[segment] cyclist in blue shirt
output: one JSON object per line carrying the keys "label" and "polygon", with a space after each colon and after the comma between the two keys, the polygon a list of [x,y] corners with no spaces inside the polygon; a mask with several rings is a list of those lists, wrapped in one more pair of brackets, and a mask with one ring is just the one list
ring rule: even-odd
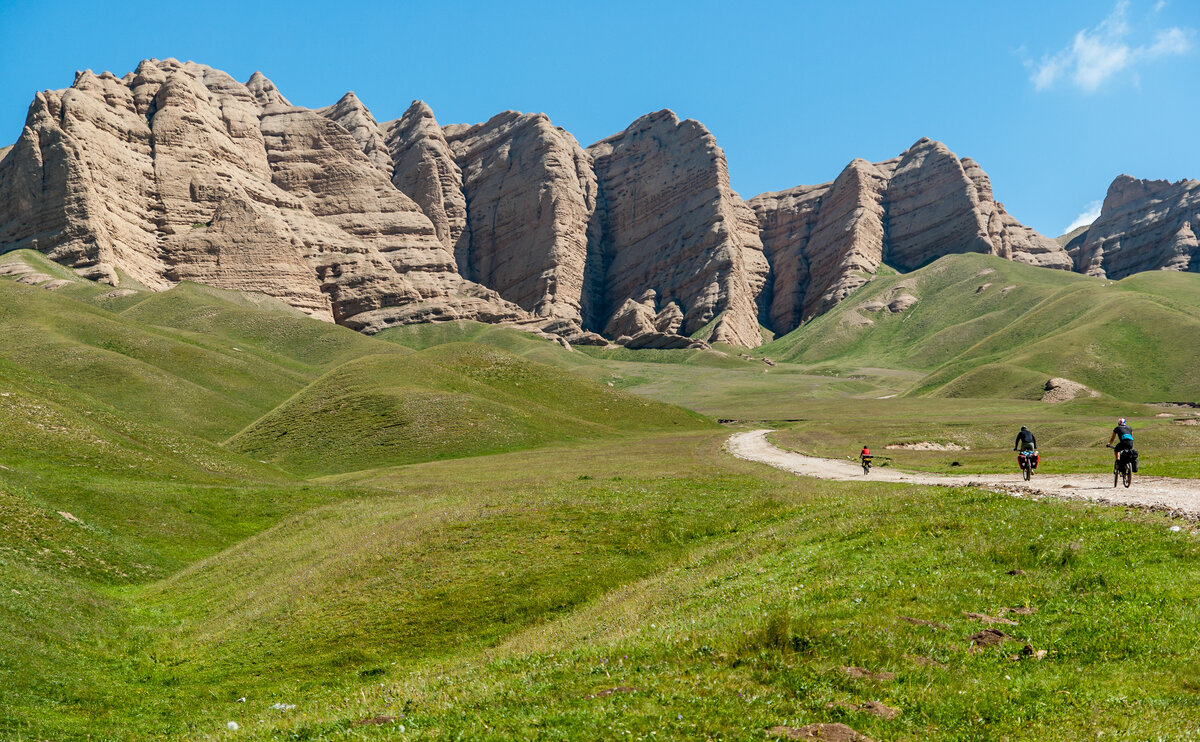
{"label": "cyclist in blue shirt", "polygon": [[1128,426],[1125,418],[1119,418],[1116,428],[1114,428],[1108,445],[1111,446],[1116,442],[1114,449],[1114,467],[1119,459],[1121,451],[1133,449],[1133,441],[1132,428]]}

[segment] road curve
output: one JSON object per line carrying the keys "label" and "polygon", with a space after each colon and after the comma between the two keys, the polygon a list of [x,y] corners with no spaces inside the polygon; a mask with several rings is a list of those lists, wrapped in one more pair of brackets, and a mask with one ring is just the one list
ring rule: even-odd
{"label": "road curve", "polygon": [[1193,520],[1200,520],[1200,480],[1135,476],[1132,488],[1112,487],[1112,474],[1035,474],[1031,482],[1024,482],[1015,467],[1012,474],[959,476],[905,471],[875,467],[868,476],[863,474],[861,466],[854,461],[817,458],[780,449],[766,439],[771,430],[762,429],[733,434],[725,446],[734,457],[766,464],[803,476],[844,481],[868,480],[940,486],[974,486],[1012,494],[1043,496],[1165,511]]}

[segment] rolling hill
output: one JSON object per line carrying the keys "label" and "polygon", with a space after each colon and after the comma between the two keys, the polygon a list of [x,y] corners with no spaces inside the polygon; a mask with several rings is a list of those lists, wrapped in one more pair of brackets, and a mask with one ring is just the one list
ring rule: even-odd
{"label": "rolling hill", "polygon": [[1200,360],[1200,346],[1193,341],[1200,329],[1200,275],[1162,271],[1142,273],[1117,282],[1065,273],[1040,270],[982,255],[950,255],[912,273],[875,279],[825,315],[759,349],[762,354],[792,362],[845,370],[859,366],[917,370],[927,375],[909,393],[932,396],[1038,398],[1049,377],[1064,377],[1116,398],[1131,401],[1200,400],[1200,377],[1193,372]]}

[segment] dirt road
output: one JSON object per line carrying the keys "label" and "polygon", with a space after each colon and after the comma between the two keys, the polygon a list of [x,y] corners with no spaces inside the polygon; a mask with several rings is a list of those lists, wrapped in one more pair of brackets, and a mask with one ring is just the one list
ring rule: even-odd
{"label": "dirt road", "polygon": [[766,436],[772,430],[757,430],[734,434],[727,443],[728,450],[736,457],[769,465],[804,476],[847,481],[863,479],[937,486],[975,486],[1007,493],[1080,500],[1166,511],[1193,520],[1200,520],[1200,480],[1134,476],[1131,488],[1112,487],[1112,474],[1087,474],[1035,475],[1030,482],[1024,482],[1014,465],[1013,474],[956,476],[873,468],[869,475],[864,475],[861,466],[854,461],[817,458],[783,450],[770,443]]}

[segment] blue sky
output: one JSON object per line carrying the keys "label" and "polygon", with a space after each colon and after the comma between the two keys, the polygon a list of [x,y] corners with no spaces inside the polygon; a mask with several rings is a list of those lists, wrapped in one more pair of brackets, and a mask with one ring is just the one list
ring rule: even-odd
{"label": "blue sky", "polygon": [[125,73],[146,57],[190,59],[223,69],[244,82],[256,68],[271,78],[294,103],[314,107],[329,104],[352,88],[382,122],[399,116],[414,97],[428,101],[442,123],[479,122],[502,110],[543,111],[587,146],[649,111],[665,108],[707,124],[727,153],[734,187],[744,196],[832,179],[855,156],[877,161],[896,155],[923,135],[944,141],[961,156],[973,156],[991,176],[996,195],[1018,219],[1054,237],[1100,199],[1114,176],[1123,172],[1143,178],[1200,178],[1200,0],[1160,0],[969,3],[946,0],[919,2],[597,2],[423,3],[296,0],[286,3],[77,2],[73,0],[0,0],[0,144],[15,142],[34,91],[69,86],[76,68]]}

